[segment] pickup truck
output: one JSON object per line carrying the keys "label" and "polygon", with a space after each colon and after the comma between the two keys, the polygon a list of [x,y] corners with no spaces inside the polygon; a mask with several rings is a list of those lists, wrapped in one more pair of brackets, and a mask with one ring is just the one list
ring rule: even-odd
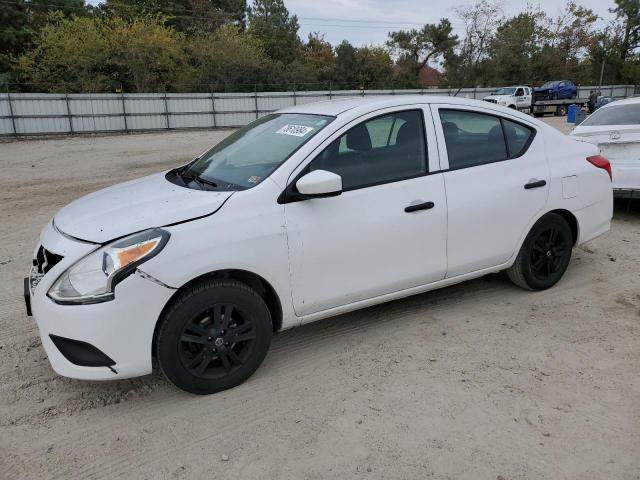
{"label": "pickup truck", "polygon": [[515,109],[530,112],[532,107],[532,91],[531,87],[525,86],[510,86],[508,87],[503,87],[497,90],[490,95],[483,98],[482,100]]}

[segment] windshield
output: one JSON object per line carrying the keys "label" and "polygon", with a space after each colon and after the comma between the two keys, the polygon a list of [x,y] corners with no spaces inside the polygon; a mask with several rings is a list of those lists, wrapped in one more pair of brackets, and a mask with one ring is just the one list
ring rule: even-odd
{"label": "windshield", "polygon": [[640,103],[633,103],[635,104],[619,105],[612,105],[599,109],[580,124],[583,126],[616,125],[640,125]]}
{"label": "windshield", "polygon": [[242,128],[218,144],[194,162],[177,172],[187,187],[193,181],[201,188],[217,190],[234,190],[250,188],[261,182],[306,142],[332,121],[334,117],[306,114],[271,114],[263,117]]}
{"label": "windshield", "polygon": [[540,88],[549,89],[547,88],[552,88],[559,82],[555,81],[551,81],[553,82],[548,82],[542,85]]}
{"label": "windshield", "polygon": [[494,94],[492,95],[513,95],[515,92],[516,88],[510,87],[504,87],[506,88],[501,88],[492,93]]}

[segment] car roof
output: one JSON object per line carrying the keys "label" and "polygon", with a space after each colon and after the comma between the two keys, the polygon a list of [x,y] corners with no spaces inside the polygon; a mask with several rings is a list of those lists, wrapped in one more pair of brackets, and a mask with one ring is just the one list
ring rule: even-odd
{"label": "car roof", "polygon": [[296,113],[337,116],[348,111],[360,110],[364,113],[370,111],[391,107],[405,105],[434,104],[446,103],[450,104],[474,106],[488,108],[487,102],[459,97],[435,95],[382,95],[374,97],[350,97],[334,100],[328,100],[298,105],[279,110],[278,113]]}

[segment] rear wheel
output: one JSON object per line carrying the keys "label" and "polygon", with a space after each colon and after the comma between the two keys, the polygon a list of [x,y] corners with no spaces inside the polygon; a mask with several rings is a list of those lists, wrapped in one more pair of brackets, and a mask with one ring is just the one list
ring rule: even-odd
{"label": "rear wheel", "polygon": [[536,222],[527,236],[514,263],[507,271],[509,278],[517,285],[523,288],[533,290],[541,290],[549,288],[556,284],[564,274],[570,261],[573,243],[573,239],[570,227],[562,216],[551,213],[546,215]]}
{"label": "rear wheel", "polygon": [[272,335],[272,325],[270,313],[264,301],[258,294],[243,283],[232,280],[211,279],[195,284],[179,294],[162,318],[157,341],[157,357],[162,371],[169,380],[183,390],[198,394],[209,394],[237,386],[254,373],[266,356]]}
{"label": "rear wheel", "polygon": [[567,113],[567,106],[565,105],[560,105],[558,106],[557,106],[555,114],[557,115],[555,116],[565,116]]}

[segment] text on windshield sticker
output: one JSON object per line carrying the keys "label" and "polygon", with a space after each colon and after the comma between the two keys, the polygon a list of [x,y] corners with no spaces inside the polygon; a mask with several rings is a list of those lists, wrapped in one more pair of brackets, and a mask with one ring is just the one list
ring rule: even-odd
{"label": "text on windshield sticker", "polygon": [[277,131],[276,133],[285,135],[289,135],[298,137],[302,137],[315,129],[313,127],[305,126],[301,125],[287,124]]}

